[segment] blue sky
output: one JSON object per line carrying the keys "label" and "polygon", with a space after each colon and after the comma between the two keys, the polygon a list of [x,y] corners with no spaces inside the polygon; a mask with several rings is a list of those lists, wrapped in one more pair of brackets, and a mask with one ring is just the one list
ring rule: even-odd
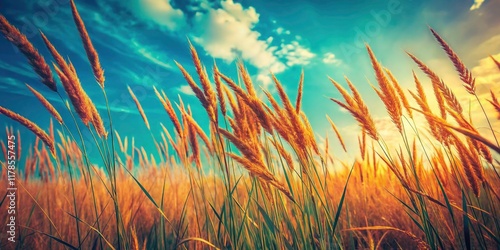
{"label": "blue sky", "polygon": [[[127,85],[131,86],[146,112],[154,134],[160,139],[160,122],[172,127],[153,91],[153,86],[164,90],[174,103],[179,96],[190,106],[201,125],[206,125],[206,115],[173,62],[178,61],[194,74],[187,43],[188,38],[194,45],[208,69],[215,59],[222,72],[235,77],[235,62],[240,59],[245,62],[256,84],[271,90],[269,71],[274,72],[285,85],[290,96],[294,99],[301,69],[305,71],[305,83],[303,109],[310,119],[320,143],[328,130],[331,140],[333,135],[325,118],[326,113],[337,123],[348,144],[355,145],[357,132],[354,120],[327,98],[340,97],[326,76],[332,77],[343,84],[344,75],[352,80],[368,103],[380,129],[390,137],[393,129],[369,82],[376,83],[363,43],[368,43],[384,66],[390,68],[406,89],[414,89],[410,70],[417,69],[403,51],[412,52],[436,70],[458,95],[464,93],[450,63],[428,30],[428,25],[437,30],[455,50],[478,78],[480,93],[484,92],[500,77],[486,58],[490,55],[500,55],[500,18],[496,13],[500,12],[500,3],[496,1],[407,1],[399,0],[377,1],[287,1],[129,0],[75,0],[105,70],[106,88],[112,107],[113,123],[122,136],[135,136],[137,144],[153,150],[150,137],[127,91]],[[24,0],[0,2],[0,13],[20,29],[50,62],[51,58],[37,30],[42,30],[53,43],[62,55],[69,57],[75,65],[83,86],[104,116],[104,100],[93,76],[72,18],[68,0]],[[49,98],[65,118],[69,118],[58,97],[42,84],[30,68],[26,59],[2,37],[0,41],[0,105],[13,110],[35,121],[43,128],[49,128],[49,115],[25,87],[24,83],[28,83]],[[0,123],[18,128],[17,124],[1,116]],[[27,143],[34,137],[23,129]]]}

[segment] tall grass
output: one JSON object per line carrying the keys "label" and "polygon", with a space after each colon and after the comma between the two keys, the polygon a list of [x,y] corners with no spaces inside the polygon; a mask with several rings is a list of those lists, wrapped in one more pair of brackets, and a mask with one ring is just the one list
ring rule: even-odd
{"label": "tall grass", "polygon": [[[196,80],[182,64],[176,64],[205,110],[210,123],[208,132],[202,129],[190,109],[180,100],[174,104],[161,89],[153,89],[174,130],[152,131],[145,112],[132,90],[128,89],[161,157],[159,161],[128,137],[123,138],[113,128],[104,82],[104,71],[75,4],[71,1],[72,13],[97,83],[101,88],[106,101],[108,116],[102,119],[91,98],[84,90],[73,65],[63,58],[45,35],[41,35],[54,60],[53,67],[65,92],[57,88],[50,68],[26,37],[0,15],[0,32],[21,50],[45,85],[61,98],[73,119],[65,122],[47,99],[32,87],[27,86],[60,124],[45,131],[32,122],[8,109],[0,108],[0,112],[34,132],[38,140],[22,155],[26,160],[19,181],[19,234],[15,244],[8,242],[2,233],[0,247],[23,249],[153,249],[194,248],[243,249],[278,248],[282,249],[391,248],[439,249],[446,248],[488,249],[500,245],[499,196],[498,154],[500,150],[494,129],[490,126],[492,136],[480,134],[452,91],[437,74],[414,55],[407,53],[430,80],[438,111],[432,109],[421,81],[414,72],[416,91],[409,92],[415,103],[414,107],[392,72],[379,63],[373,50],[367,45],[367,50],[379,88],[374,87],[402,141],[401,145],[388,145],[379,131],[366,103],[354,84],[346,77],[349,91],[334,79],[330,79],[344,100],[332,99],[333,103],[347,110],[360,125],[359,151],[354,159],[340,162],[331,152],[329,141],[322,148],[316,141],[315,132],[301,108],[305,72],[299,76],[297,96],[293,102],[278,78],[272,75],[278,97],[263,89],[266,100],[260,98],[250,75],[242,63],[238,64],[239,81],[234,81],[214,65],[210,78],[193,45],[189,46],[196,74]],[[468,92],[480,103],[473,76],[444,39],[430,29],[453,63]],[[343,137],[332,119],[326,116],[341,146],[347,152]],[[101,159],[92,163],[87,152],[89,147],[97,148]],[[82,131],[89,131],[94,138],[91,146],[83,139]],[[498,111],[498,99],[492,90],[490,104]],[[486,119],[497,119],[498,114],[488,114],[481,104]],[[2,179],[6,179],[5,160],[2,164]],[[1,141],[3,152],[7,158],[5,141]],[[420,123],[422,116],[427,123],[424,130]],[[6,204],[4,196],[0,203],[2,210]],[[6,215],[2,212],[0,220],[7,221]],[[105,128],[103,119],[112,125]]]}

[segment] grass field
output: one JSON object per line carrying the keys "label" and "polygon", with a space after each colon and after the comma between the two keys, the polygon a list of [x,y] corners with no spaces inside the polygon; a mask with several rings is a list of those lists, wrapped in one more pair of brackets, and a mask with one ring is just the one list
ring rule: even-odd
{"label": "grass field", "polygon": [[[408,91],[403,89],[390,71],[382,66],[368,44],[366,60],[371,61],[376,78],[374,89],[380,98],[393,124],[393,132],[401,138],[401,145],[388,145],[378,130],[367,105],[354,84],[346,78],[346,85],[334,79],[325,79],[325,83],[338,91],[343,99],[332,99],[332,105],[338,105],[350,113],[360,126],[359,147],[352,160],[340,160],[331,153],[333,147],[346,150],[344,139],[335,126],[335,117],[326,117],[336,135],[319,145],[313,128],[301,108],[303,77],[298,84],[298,96],[290,97],[278,79],[273,76],[276,95],[256,87],[243,64],[238,64],[239,80],[234,80],[220,72],[216,65],[204,66],[191,43],[190,49],[196,73],[186,71],[182,65],[176,64],[210,119],[209,130],[203,130],[186,104],[171,101],[161,89],[153,89],[173,130],[149,131],[158,152],[147,152],[130,137],[123,137],[112,128],[103,70],[89,36],[73,2],[73,15],[97,83],[101,87],[109,113],[99,113],[93,100],[86,94],[72,64],[58,53],[47,37],[42,36],[54,63],[49,65],[26,38],[1,15],[0,32],[24,54],[43,83],[64,101],[74,120],[63,120],[58,112],[44,96],[28,86],[48,111],[54,124],[46,131],[14,111],[0,107],[0,112],[33,132],[37,137],[32,147],[13,150],[4,138],[15,136],[20,145],[19,132],[9,127],[1,142],[4,157],[1,166],[0,221],[9,224],[7,187],[11,153],[27,160],[16,172],[17,200],[15,243],[2,231],[0,238],[1,249],[321,249],[494,249],[500,245],[500,189],[499,160],[500,146],[492,124],[500,118],[500,104],[493,89],[487,99],[477,96],[474,76],[446,42],[431,28],[431,33],[448,56],[471,99],[480,105],[489,127],[480,133],[469,117],[469,111],[436,72],[412,54],[407,54],[428,79],[419,79],[414,72],[415,88]],[[149,129],[148,119],[131,88],[128,92]],[[90,161],[87,148],[97,149],[101,158],[98,164]],[[83,140],[81,131],[91,131],[93,143]],[[432,90],[433,95],[426,96],[424,89]],[[492,57],[499,69],[500,63]]]}

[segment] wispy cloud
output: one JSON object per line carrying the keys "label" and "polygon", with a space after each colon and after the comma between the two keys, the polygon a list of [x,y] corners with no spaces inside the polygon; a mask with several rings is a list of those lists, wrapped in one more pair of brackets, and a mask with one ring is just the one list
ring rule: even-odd
{"label": "wispy cloud", "polygon": [[172,5],[170,0],[133,0],[131,1],[127,1],[127,5],[130,11],[134,12],[137,16],[145,19],[149,19],[162,26],[164,26],[173,31],[177,30],[181,30],[185,27],[186,23],[186,17],[184,13],[179,9],[175,9]]}
{"label": "wispy cloud", "polygon": [[181,86],[177,88],[179,92],[180,92],[186,95],[193,96],[196,94],[194,93],[189,85],[181,85]]}
{"label": "wispy cloud", "polygon": [[[215,58],[223,59],[227,62],[231,62],[237,59],[241,59],[246,61],[257,69],[256,80],[265,86],[270,84],[269,71],[277,74],[283,72],[289,67],[297,65],[307,65],[315,55],[310,49],[302,45],[297,41],[286,43],[282,40],[278,46],[273,44],[273,37],[264,37],[256,28],[260,21],[260,15],[253,6],[244,7],[241,3],[236,3],[232,0],[226,0],[216,4],[203,0],[194,1],[187,4],[186,8],[189,13],[184,13],[179,9],[174,9],[170,1],[148,0],[140,2],[139,7],[133,13],[152,22],[173,32],[181,30],[197,44],[204,48],[206,53]],[[284,35],[292,33],[282,27],[278,27],[273,31],[278,35]],[[173,19],[177,20],[175,26],[162,23]],[[155,62],[148,54],[142,55]],[[152,11],[156,6],[160,9]],[[134,4],[126,6],[136,6]]]}
{"label": "wispy cloud", "polygon": [[473,5],[470,8],[471,11],[478,9],[479,9],[484,2],[484,0],[475,0]]}
{"label": "wispy cloud", "polygon": [[328,52],[323,55],[322,62],[326,64],[331,64],[338,65],[342,62],[336,57],[336,55],[330,52]]}

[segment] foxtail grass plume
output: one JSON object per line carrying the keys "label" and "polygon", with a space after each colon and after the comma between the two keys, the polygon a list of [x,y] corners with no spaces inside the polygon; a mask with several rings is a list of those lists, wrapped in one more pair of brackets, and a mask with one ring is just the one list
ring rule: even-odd
{"label": "foxtail grass plume", "polygon": [[219,103],[220,108],[223,115],[224,116],[226,116],[227,111],[226,107],[226,103],[223,92],[221,79],[220,77],[218,68],[216,64],[214,63],[213,69],[214,79],[216,87],[217,96]]}
{"label": "foxtail grass plume", "polygon": [[83,21],[81,18],[74,2],[74,0],[70,0],[73,18],[80,35],[87,57],[91,65],[94,76],[101,88],[104,88],[105,77],[104,76],[104,71],[101,66],[99,59],[98,54],[94,47],[86,29]]}
{"label": "foxtail grass plume", "polygon": [[347,152],[347,150],[344,141],[335,124],[327,114],[326,117],[327,118],[339,141],[344,151]]}
{"label": "foxtail grass plume", "polygon": [[55,48],[44,34],[40,32],[43,40],[46,46],[52,55],[55,61],[56,62],[52,64],[72,104],[84,125],[88,126],[88,123],[93,121],[92,105],[93,104],[90,99],[86,93],[83,89],[76,73],[76,70],[68,64]]}
{"label": "foxtail grass plume", "polygon": [[377,140],[379,139],[375,125],[367,107],[356,88],[352,84],[349,80],[347,82],[350,88],[353,93],[353,96],[349,95],[347,91],[339,84],[331,78],[329,79],[337,89],[343,97],[345,101],[345,103],[333,98],[329,98],[336,103],[341,107],[348,111],[358,122],[358,123],[363,129],[372,139]]}
{"label": "foxtail grass plume", "polygon": [[162,90],[162,94],[157,90],[155,86],[153,86],[153,88],[157,97],[160,101],[170,119],[171,120],[178,135],[182,138],[183,134],[182,132],[182,128],[180,122],[170,101],[163,91]]}
{"label": "foxtail grass plume", "polygon": [[390,70],[386,68],[385,71],[391,81],[393,86],[397,93],[399,98],[400,99],[403,106],[407,112],[410,118],[413,118],[412,110],[410,107],[410,105],[406,96],[400,84]]}
{"label": "foxtail grass plume", "polygon": [[373,69],[374,69],[377,81],[380,87],[380,90],[375,89],[375,90],[385,105],[390,117],[392,121],[396,126],[399,132],[402,133],[402,122],[401,118],[402,114],[401,104],[399,99],[393,86],[389,81],[386,76],[382,67],[376,58],[373,52],[370,47],[366,45],[367,50],[370,57]]}
{"label": "foxtail grass plume", "polygon": [[42,104],[57,121],[61,124],[63,123],[63,120],[60,114],[59,113],[49,101],[40,93],[36,90],[31,87],[30,85],[26,84],[26,85],[28,88]]}
{"label": "foxtail grass plume", "polygon": [[70,79],[74,77],[72,72],[69,79],[62,70],[58,66],[54,64],[53,66],[72,104],[84,125],[88,126],[89,122],[92,122],[93,118],[92,108],[90,104],[90,99],[82,88],[78,81],[75,85]]}
{"label": "foxtail grass plume", "polygon": [[304,75],[304,71],[302,70],[300,77],[299,83],[297,96],[295,105],[296,113],[299,113],[301,108],[302,97],[303,93]]}
{"label": "foxtail grass plume", "polygon": [[37,125],[33,122],[22,116],[10,110],[0,106],[0,113],[12,119],[13,120],[18,122],[31,131],[41,140],[47,145],[54,158],[56,157],[55,144],[54,142],[45,131],[44,131]]}
{"label": "foxtail grass plume", "polygon": [[149,131],[150,127],[150,126],[146,115],[142,107],[142,106],[139,101],[130,87],[131,86],[127,86],[129,92],[140,114],[145,124]]}
{"label": "foxtail grass plume", "polygon": [[57,92],[56,82],[54,80],[50,67],[46,62],[44,58],[39,53],[29,41],[25,35],[20,32],[17,28],[10,24],[6,18],[2,15],[0,15],[0,31],[4,36],[8,40],[20,50],[22,54],[26,57],[36,73],[38,74],[43,84],[50,88],[52,91]]}
{"label": "foxtail grass plume", "polygon": [[459,73],[460,79],[464,82],[464,86],[469,94],[475,95],[475,91],[476,87],[475,84],[475,80],[472,75],[472,74],[469,70],[464,64],[459,57],[444,40],[445,39],[441,38],[437,32],[431,28],[430,29],[430,30],[433,35],[440,44],[443,49],[447,54],[449,58],[453,63],[455,67],[457,72]]}

